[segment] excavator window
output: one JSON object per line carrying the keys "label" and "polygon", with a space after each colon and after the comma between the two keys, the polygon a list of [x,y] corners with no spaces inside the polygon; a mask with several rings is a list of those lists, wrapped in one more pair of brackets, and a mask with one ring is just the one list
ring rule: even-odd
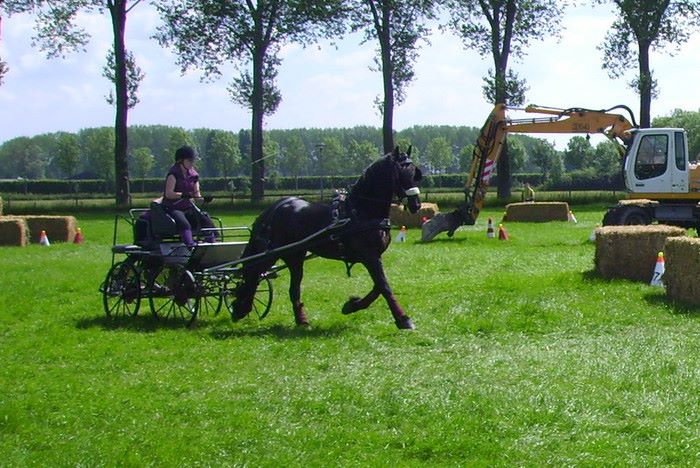
{"label": "excavator window", "polygon": [[640,180],[648,179],[660,176],[666,172],[668,156],[668,139],[667,135],[644,135],[640,143],[635,164],[635,176]]}
{"label": "excavator window", "polygon": [[676,167],[683,172],[686,168],[686,160],[684,140],[684,132],[675,132],[674,137],[675,155]]}

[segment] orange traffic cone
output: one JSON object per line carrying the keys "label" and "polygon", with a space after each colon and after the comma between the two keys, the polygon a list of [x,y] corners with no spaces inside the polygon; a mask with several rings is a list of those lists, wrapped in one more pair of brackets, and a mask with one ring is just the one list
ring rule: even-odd
{"label": "orange traffic cone", "polygon": [[573,211],[570,210],[568,214],[568,221],[576,224],[577,222],[577,220],[574,214],[573,215]]}
{"label": "orange traffic cone", "polygon": [[45,231],[46,230],[42,230],[40,233],[39,244],[42,245],[46,246],[50,246],[50,243]]}
{"label": "orange traffic cone", "polygon": [[81,228],[77,228],[77,230],[76,234],[74,238],[74,244],[81,244],[83,241],[83,235],[81,231]]}
{"label": "orange traffic cone", "polygon": [[504,226],[502,225],[504,224],[499,224],[498,237],[499,240],[508,240],[508,235]]}
{"label": "orange traffic cone", "polygon": [[663,275],[665,272],[665,261],[663,252],[659,252],[657,258],[655,266],[650,284],[652,286],[660,287],[664,287],[662,280]]}
{"label": "orange traffic cone", "polygon": [[396,241],[399,242],[405,242],[406,240],[406,228],[405,226],[401,226],[400,230],[396,238]]}
{"label": "orange traffic cone", "polygon": [[488,218],[487,227],[487,238],[495,238],[495,234],[494,230],[493,221],[491,217]]}

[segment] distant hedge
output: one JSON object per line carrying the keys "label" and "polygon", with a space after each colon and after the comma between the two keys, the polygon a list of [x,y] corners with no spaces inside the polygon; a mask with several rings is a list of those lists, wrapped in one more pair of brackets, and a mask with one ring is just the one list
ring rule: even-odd
{"label": "distant hedge", "polygon": [[[0,180],[0,193],[21,193],[47,195],[74,194],[111,194],[114,190],[114,183],[101,180],[43,180]],[[526,182],[536,187],[542,186],[552,190],[609,190],[623,188],[622,177],[596,177],[589,174],[572,172],[565,174],[560,181],[545,183],[543,175],[538,173],[527,173],[513,175],[513,188],[516,189]],[[292,192],[299,190],[312,190],[347,187],[356,181],[356,176],[324,176],[280,177],[272,175],[265,180],[265,188],[269,190],[286,190]],[[229,192],[244,194],[249,192],[250,182],[249,177],[238,177],[226,178],[202,178],[202,191],[213,192]],[[462,188],[466,180],[466,174],[440,174],[426,176],[419,186],[426,188]],[[163,190],[164,178],[147,178],[131,180],[131,192],[136,193],[157,193]],[[490,180],[491,187],[499,184],[497,175]]]}

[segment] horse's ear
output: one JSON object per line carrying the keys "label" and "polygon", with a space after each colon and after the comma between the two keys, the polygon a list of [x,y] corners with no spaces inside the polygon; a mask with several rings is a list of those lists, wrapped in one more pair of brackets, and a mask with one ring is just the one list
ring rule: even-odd
{"label": "horse's ear", "polygon": [[417,182],[421,181],[422,179],[422,172],[420,169],[416,167],[415,169],[414,176],[414,181]]}
{"label": "horse's ear", "polygon": [[411,155],[412,149],[412,145],[409,145],[407,152],[407,156],[410,157]]}
{"label": "horse's ear", "polygon": [[395,159],[399,157],[400,153],[399,146],[397,145],[393,151],[392,155]]}

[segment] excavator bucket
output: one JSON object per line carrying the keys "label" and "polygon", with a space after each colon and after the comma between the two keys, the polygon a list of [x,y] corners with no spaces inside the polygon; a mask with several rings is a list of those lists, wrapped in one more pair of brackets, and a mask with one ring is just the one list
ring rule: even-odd
{"label": "excavator bucket", "polygon": [[424,242],[428,242],[435,238],[439,233],[447,231],[450,236],[454,233],[452,218],[450,214],[442,213],[438,213],[432,218],[424,223],[422,226],[421,240]]}

